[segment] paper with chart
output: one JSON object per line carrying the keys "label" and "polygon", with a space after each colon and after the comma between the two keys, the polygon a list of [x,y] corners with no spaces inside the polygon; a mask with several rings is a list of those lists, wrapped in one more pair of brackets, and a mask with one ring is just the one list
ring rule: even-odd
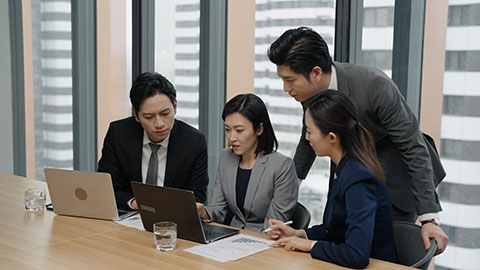
{"label": "paper with chart", "polygon": [[274,241],[243,234],[239,234],[239,235],[220,240],[206,245],[200,245],[185,249],[185,251],[211,259],[222,262],[233,261],[265,250],[270,249],[269,245],[274,242]]}
{"label": "paper with chart", "polygon": [[145,228],[144,228],[140,214],[135,214],[123,220],[113,222],[126,226],[134,228],[141,230],[145,230]]}

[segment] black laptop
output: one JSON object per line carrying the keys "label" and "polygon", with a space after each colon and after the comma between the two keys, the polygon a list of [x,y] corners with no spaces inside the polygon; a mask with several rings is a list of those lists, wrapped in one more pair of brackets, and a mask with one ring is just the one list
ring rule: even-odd
{"label": "black laptop", "polygon": [[238,233],[239,230],[203,223],[198,215],[195,202],[194,193],[191,191],[165,187],[156,186],[132,181],[131,184],[140,212],[144,228],[148,231],[152,231],[154,223],[162,221],[170,221],[177,224],[177,237],[184,239],[202,243],[209,243],[234,234]]}

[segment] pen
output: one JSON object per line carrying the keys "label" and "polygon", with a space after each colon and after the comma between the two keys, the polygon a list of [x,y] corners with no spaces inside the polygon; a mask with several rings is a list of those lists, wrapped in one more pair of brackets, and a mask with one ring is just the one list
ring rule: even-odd
{"label": "pen", "polygon": [[[283,225],[289,225],[293,223],[293,221],[289,220],[291,221],[288,221],[281,224]],[[270,227],[266,229],[262,232],[264,233],[269,232],[273,229]]]}

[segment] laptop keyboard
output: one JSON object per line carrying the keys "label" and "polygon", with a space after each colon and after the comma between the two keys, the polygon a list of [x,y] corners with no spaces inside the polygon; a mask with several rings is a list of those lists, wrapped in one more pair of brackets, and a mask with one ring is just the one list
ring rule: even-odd
{"label": "laptop keyboard", "polygon": [[122,220],[131,216],[137,213],[139,211],[134,210],[130,211],[123,210],[121,209],[117,209],[119,219]]}
{"label": "laptop keyboard", "polygon": [[205,228],[204,232],[205,234],[206,239],[216,239],[216,238],[224,236],[225,234],[224,232],[220,232],[215,230],[213,230],[209,228]]}
{"label": "laptop keyboard", "polygon": [[206,224],[202,224],[206,240],[210,241],[218,239],[234,234],[238,232],[238,230],[223,227],[214,225]]}

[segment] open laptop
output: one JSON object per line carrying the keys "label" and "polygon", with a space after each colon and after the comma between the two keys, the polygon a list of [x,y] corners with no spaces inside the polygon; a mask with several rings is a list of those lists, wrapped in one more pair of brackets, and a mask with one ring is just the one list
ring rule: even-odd
{"label": "open laptop", "polygon": [[177,224],[177,236],[180,238],[202,243],[209,243],[234,234],[238,233],[239,230],[203,223],[198,215],[195,202],[194,193],[191,191],[150,185],[137,182],[130,182],[139,208],[143,224],[146,230],[151,231],[155,222],[166,221],[170,221]]}
{"label": "open laptop", "polygon": [[44,170],[53,207],[54,212],[57,214],[93,218],[111,220],[121,220],[138,212],[136,211],[130,211],[118,210],[117,208],[110,174],[106,173],[88,172],[45,168]]}

